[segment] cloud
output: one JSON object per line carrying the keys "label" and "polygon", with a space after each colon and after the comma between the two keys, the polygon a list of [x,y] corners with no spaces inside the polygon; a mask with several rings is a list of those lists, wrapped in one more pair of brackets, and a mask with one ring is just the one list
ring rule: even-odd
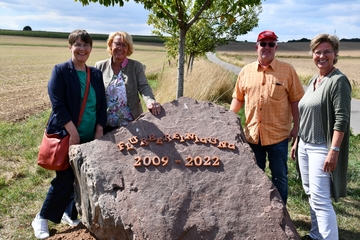
{"label": "cloud", "polygon": [[262,31],[268,29],[275,31],[279,37],[279,41],[286,41],[296,39],[306,38],[310,39],[316,35],[324,32],[332,34],[336,33],[340,39],[343,38],[360,38],[360,18],[358,12],[360,12],[360,1],[344,1],[328,0],[325,5],[323,2],[310,0],[296,1],[287,0],[283,1],[278,1],[264,1],[262,6],[263,11],[259,16],[259,27],[253,29],[251,33],[239,37],[238,40],[256,41],[257,34]]}
{"label": "cloud", "polygon": [[30,1],[17,0],[13,1],[0,1],[0,29],[7,29],[21,30],[25,26],[29,26],[34,30],[70,32],[75,29],[85,29],[90,33],[109,33],[115,31],[123,30],[135,35],[150,35],[152,27],[146,24],[149,12],[144,9],[142,5],[131,2],[125,2],[124,7],[115,6],[113,7],[106,7],[97,3],[91,3],[85,7],[79,2],[75,2],[72,0],[47,0],[43,1],[37,0]]}
{"label": "cloud", "polygon": [[[30,26],[33,30],[50,31],[70,32],[78,28],[85,29],[90,33],[108,33],[121,30],[128,32],[133,35],[151,35],[152,27],[146,24],[148,17],[149,11],[145,10],[141,4],[137,4],[133,1],[125,2],[124,7],[115,6],[106,7],[97,3],[91,3],[87,6],[82,6],[81,2],[74,2],[74,0],[35,0],[31,1],[19,0],[6,0],[0,2],[0,29],[7,29],[22,30],[24,26]],[[306,38],[310,39],[316,35],[324,32],[332,34],[336,33],[339,38],[360,38],[360,1],[348,1],[328,0],[325,5],[323,1],[305,0],[300,1],[290,0],[268,0],[262,2],[263,11],[259,16],[259,26],[249,33],[238,37],[239,40],[255,41],[259,32],[268,29],[275,31],[279,37],[279,41],[286,41],[296,39]]]}

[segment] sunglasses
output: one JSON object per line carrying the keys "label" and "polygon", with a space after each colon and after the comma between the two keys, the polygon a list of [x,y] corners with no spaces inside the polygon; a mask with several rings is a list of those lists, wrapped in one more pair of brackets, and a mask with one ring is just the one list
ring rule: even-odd
{"label": "sunglasses", "polygon": [[276,45],[276,43],[274,42],[259,42],[259,45],[262,47],[266,47],[267,45],[271,48],[275,47]]}

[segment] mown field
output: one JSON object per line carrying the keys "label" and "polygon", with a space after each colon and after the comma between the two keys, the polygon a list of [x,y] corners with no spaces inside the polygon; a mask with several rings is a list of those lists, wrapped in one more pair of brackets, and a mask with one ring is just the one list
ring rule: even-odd
{"label": "mown field", "polygon": [[[11,121],[18,121],[24,119],[34,114],[50,107],[47,92],[47,85],[52,69],[55,64],[69,60],[71,56],[67,43],[67,39],[60,39],[56,38],[52,39],[46,38],[24,37],[0,35],[0,47],[1,51],[0,66],[0,97],[1,101],[0,110],[0,120]],[[144,43],[140,42],[135,45],[135,51],[132,57],[144,63],[147,67],[147,73],[160,71],[166,58],[166,53],[162,44],[156,43]],[[106,40],[94,40],[92,52],[88,61],[88,65],[93,66],[95,62],[110,57],[106,50]]]}
{"label": "mown field", "polygon": [[[295,68],[300,78],[305,81],[305,80],[318,73],[318,69],[315,65],[309,52],[310,51],[309,42],[299,42],[283,43],[279,42],[279,47],[276,53],[276,58],[292,64]],[[353,86],[360,86],[360,70],[359,66],[360,58],[360,42],[340,42],[339,61],[335,66],[341,70],[348,78]],[[257,59],[257,54],[255,48],[255,43],[234,42],[218,48],[218,56],[223,60],[232,62],[232,63],[241,67]]]}
{"label": "mown field", "polygon": [[[44,170],[36,165],[36,158],[42,131],[48,117],[50,105],[46,87],[52,69],[55,64],[69,60],[71,55],[65,39],[24,37],[0,35],[0,186],[0,239],[35,239],[30,224],[32,219],[40,208],[54,172]],[[351,240],[360,239],[360,164],[358,158],[360,151],[360,135],[351,137],[348,196],[333,204],[337,212],[341,240]],[[176,84],[177,67],[175,62],[169,63],[166,59],[166,53],[162,44],[154,43],[135,42],[135,51],[132,57],[146,65],[146,73],[149,78],[155,77],[151,82],[157,98],[162,103],[174,99]],[[236,75],[226,73],[205,59],[195,61],[195,69],[192,74],[186,75],[184,95],[197,99],[210,99],[206,94],[213,88],[219,88],[227,83],[233,84]],[[307,202],[297,175],[294,162],[289,159],[289,200],[287,208],[299,233],[303,235],[309,231],[310,221]],[[308,54],[308,44],[298,43],[289,44],[281,42],[277,56],[286,61],[300,60],[293,63],[299,75],[310,76],[316,73],[316,69],[312,68],[313,63]],[[253,43],[233,43],[218,49],[218,54],[240,66],[256,59],[256,54]],[[58,233],[51,239],[72,239],[65,236],[88,236],[80,239],[94,239],[83,229],[71,229],[63,225],[50,224],[51,234]],[[344,56],[336,66],[344,72],[343,67],[339,63],[346,62],[352,66],[355,72],[360,69],[356,66],[360,56],[359,43],[352,50],[344,45],[340,55]],[[97,61],[108,57],[105,40],[95,40],[93,49],[87,65],[92,65]],[[218,99],[222,92],[210,94],[211,99]],[[214,85],[222,78],[226,79],[220,86]],[[346,73],[350,79],[353,74],[350,68]],[[359,84],[356,80],[358,75],[354,74],[354,85]],[[198,89],[206,90],[199,95]],[[204,87],[206,83],[210,83],[208,87]],[[225,87],[231,90],[232,86]]]}

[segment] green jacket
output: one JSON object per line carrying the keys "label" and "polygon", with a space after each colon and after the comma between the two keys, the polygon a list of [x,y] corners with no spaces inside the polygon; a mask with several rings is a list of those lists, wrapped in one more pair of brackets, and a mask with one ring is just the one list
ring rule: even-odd
{"label": "green jacket", "polygon": [[[348,163],[349,147],[350,125],[351,103],[351,86],[349,81],[345,75],[341,71],[337,69],[331,75],[329,79],[327,79],[324,88],[321,103],[322,107],[321,109],[323,129],[327,144],[328,149],[330,149],[334,130],[340,131],[345,133],[341,145],[336,169],[331,173],[331,181],[332,179],[331,190],[332,196],[336,203],[340,197],[345,197],[347,194],[347,177]],[[309,87],[312,87],[317,76],[315,76],[310,80]]]}

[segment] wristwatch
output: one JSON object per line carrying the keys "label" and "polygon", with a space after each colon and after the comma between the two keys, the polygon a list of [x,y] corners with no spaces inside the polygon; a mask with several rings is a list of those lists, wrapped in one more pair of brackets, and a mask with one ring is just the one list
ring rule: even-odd
{"label": "wristwatch", "polygon": [[332,146],[331,149],[337,152],[341,151],[340,150],[340,148],[335,146]]}

